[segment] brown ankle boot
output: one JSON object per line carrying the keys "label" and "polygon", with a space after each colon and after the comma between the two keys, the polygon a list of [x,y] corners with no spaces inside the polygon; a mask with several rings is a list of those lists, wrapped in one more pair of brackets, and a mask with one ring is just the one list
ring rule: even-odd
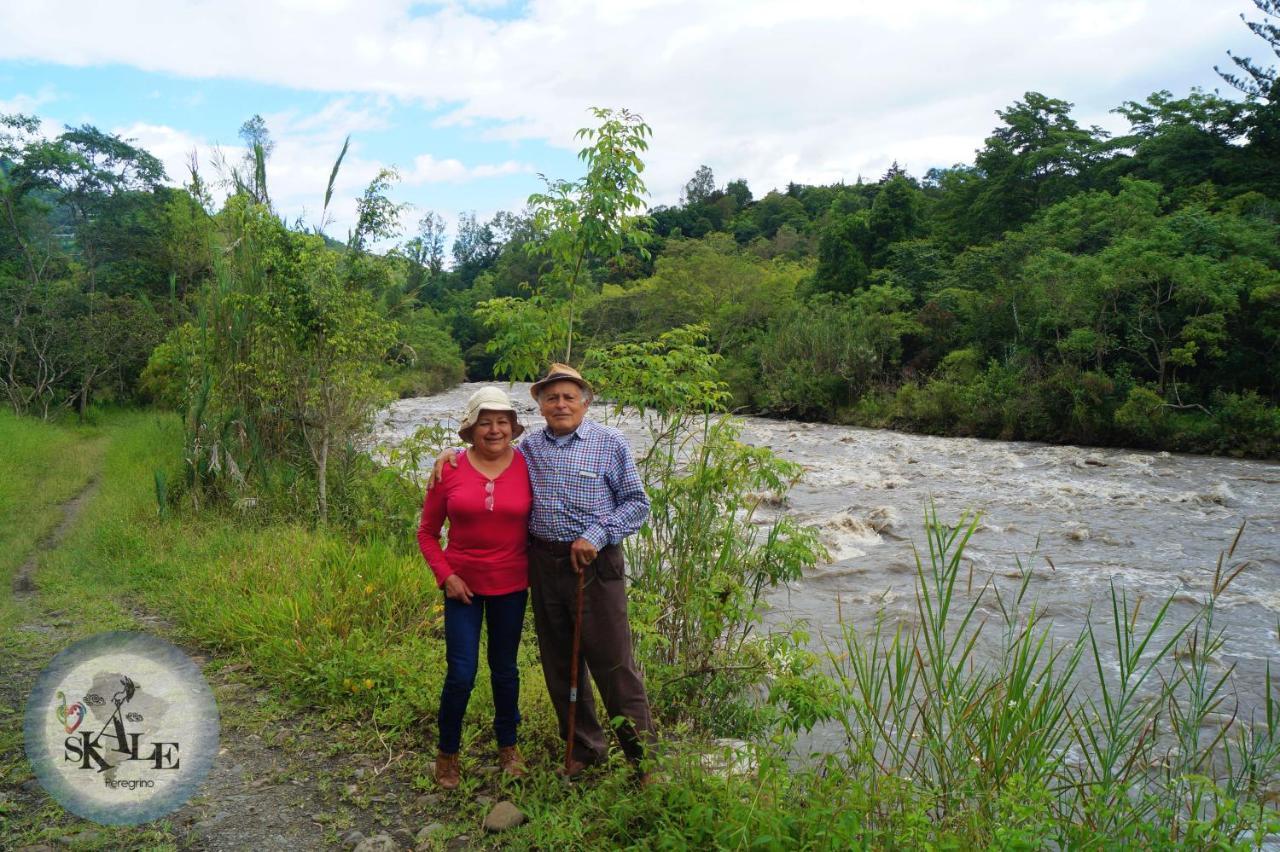
{"label": "brown ankle boot", "polygon": [[460,762],[457,754],[446,754],[442,752],[436,756],[434,771],[434,779],[442,789],[449,790],[456,789],[460,783]]}
{"label": "brown ankle boot", "polygon": [[510,777],[523,777],[526,773],[525,761],[515,745],[504,747],[500,747],[498,755],[498,763],[503,773]]}

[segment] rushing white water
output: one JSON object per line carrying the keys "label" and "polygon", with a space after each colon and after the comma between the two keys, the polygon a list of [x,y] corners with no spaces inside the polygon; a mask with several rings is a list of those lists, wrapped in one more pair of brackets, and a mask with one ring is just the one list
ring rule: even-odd
{"label": "rushing white water", "polygon": [[[773,619],[802,618],[817,629],[836,623],[836,617],[868,621],[879,607],[891,618],[916,621],[914,543],[925,550],[923,514],[931,502],[944,522],[955,522],[963,512],[981,512],[981,522],[966,551],[975,590],[985,582],[1014,583],[1020,560],[1033,574],[1029,594],[1051,618],[1055,637],[1068,641],[1078,635],[1091,608],[1096,616],[1109,616],[1111,582],[1155,606],[1173,595],[1172,622],[1188,619],[1209,593],[1220,552],[1228,548],[1243,522],[1245,529],[1229,565],[1249,564],[1221,598],[1218,624],[1227,630],[1222,666],[1237,665],[1232,679],[1240,696],[1239,714],[1247,719],[1261,697],[1266,663],[1280,652],[1280,463],[1148,452],[913,435],[889,431],[745,417],[743,439],[802,464],[807,472],[781,511],[818,528],[833,557],[774,599]],[[393,443],[430,421],[456,422],[466,399],[480,384],[466,384],[436,396],[398,401],[383,416],[376,431],[379,443]],[[526,427],[541,424],[525,383],[510,386]],[[610,417],[638,445],[645,435],[636,417]]]}

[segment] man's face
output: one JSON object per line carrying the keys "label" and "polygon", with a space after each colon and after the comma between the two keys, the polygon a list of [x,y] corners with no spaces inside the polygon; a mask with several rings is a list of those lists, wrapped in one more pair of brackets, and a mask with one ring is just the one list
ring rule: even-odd
{"label": "man's face", "polygon": [[576,430],[583,420],[588,406],[583,389],[577,383],[567,380],[560,380],[547,385],[542,388],[538,398],[540,410],[553,434],[566,435]]}

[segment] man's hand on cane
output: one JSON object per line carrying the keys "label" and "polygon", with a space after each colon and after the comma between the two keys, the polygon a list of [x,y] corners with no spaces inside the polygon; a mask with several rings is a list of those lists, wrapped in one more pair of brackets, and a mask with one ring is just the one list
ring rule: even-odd
{"label": "man's hand on cane", "polygon": [[575,572],[580,574],[596,557],[598,552],[594,544],[584,538],[580,537],[572,543],[570,551],[571,563]]}

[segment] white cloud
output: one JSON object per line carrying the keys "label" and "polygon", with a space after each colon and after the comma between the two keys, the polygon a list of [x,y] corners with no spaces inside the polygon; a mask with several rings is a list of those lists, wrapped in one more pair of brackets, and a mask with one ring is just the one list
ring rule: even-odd
{"label": "white cloud", "polygon": [[0,114],[11,114],[20,113],[30,115],[38,113],[47,104],[56,100],[56,94],[52,86],[44,86],[34,94],[19,93],[9,99],[0,99]]}
{"label": "white cloud", "polygon": [[[1047,2],[922,0],[704,0],[534,1],[511,21],[484,17],[490,2],[422,4],[404,0],[234,0],[186,5],[138,1],[109,4],[79,0],[29,0],[0,7],[0,57],[80,65],[110,62],[192,77],[229,77],[317,91],[376,94],[442,110],[441,123],[479,128],[492,139],[535,139],[574,149],[573,130],[589,122],[587,105],[625,106],[641,113],[655,129],[646,178],[657,202],[671,202],[699,163],[711,164],[720,180],[746,176],[757,194],[786,182],[875,176],[895,157],[919,173],[929,166],[968,160],[997,121],[993,113],[1032,89],[1076,102],[1082,123],[1107,120],[1106,109],[1156,88],[1215,82],[1211,69],[1229,46],[1246,51],[1252,44],[1237,15],[1255,12],[1249,0],[1096,0]],[[330,116],[295,117],[297,134],[339,139],[344,121],[359,112],[347,104]],[[484,168],[423,156],[408,173],[421,181],[452,180],[468,168],[473,178]],[[315,193],[322,192],[327,166],[309,162],[298,167],[298,188],[320,175]],[[172,38],[173,32],[198,33],[200,38]]]}
{"label": "white cloud", "polygon": [[496,164],[482,164],[469,167],[456,158],[438,159],[429,153],[416,156],[412,168],[403,174],[404,182],[411,185],[441,182],[459,183],[475,179],[488,178],[532,172],[532,166],[512,160]]}

